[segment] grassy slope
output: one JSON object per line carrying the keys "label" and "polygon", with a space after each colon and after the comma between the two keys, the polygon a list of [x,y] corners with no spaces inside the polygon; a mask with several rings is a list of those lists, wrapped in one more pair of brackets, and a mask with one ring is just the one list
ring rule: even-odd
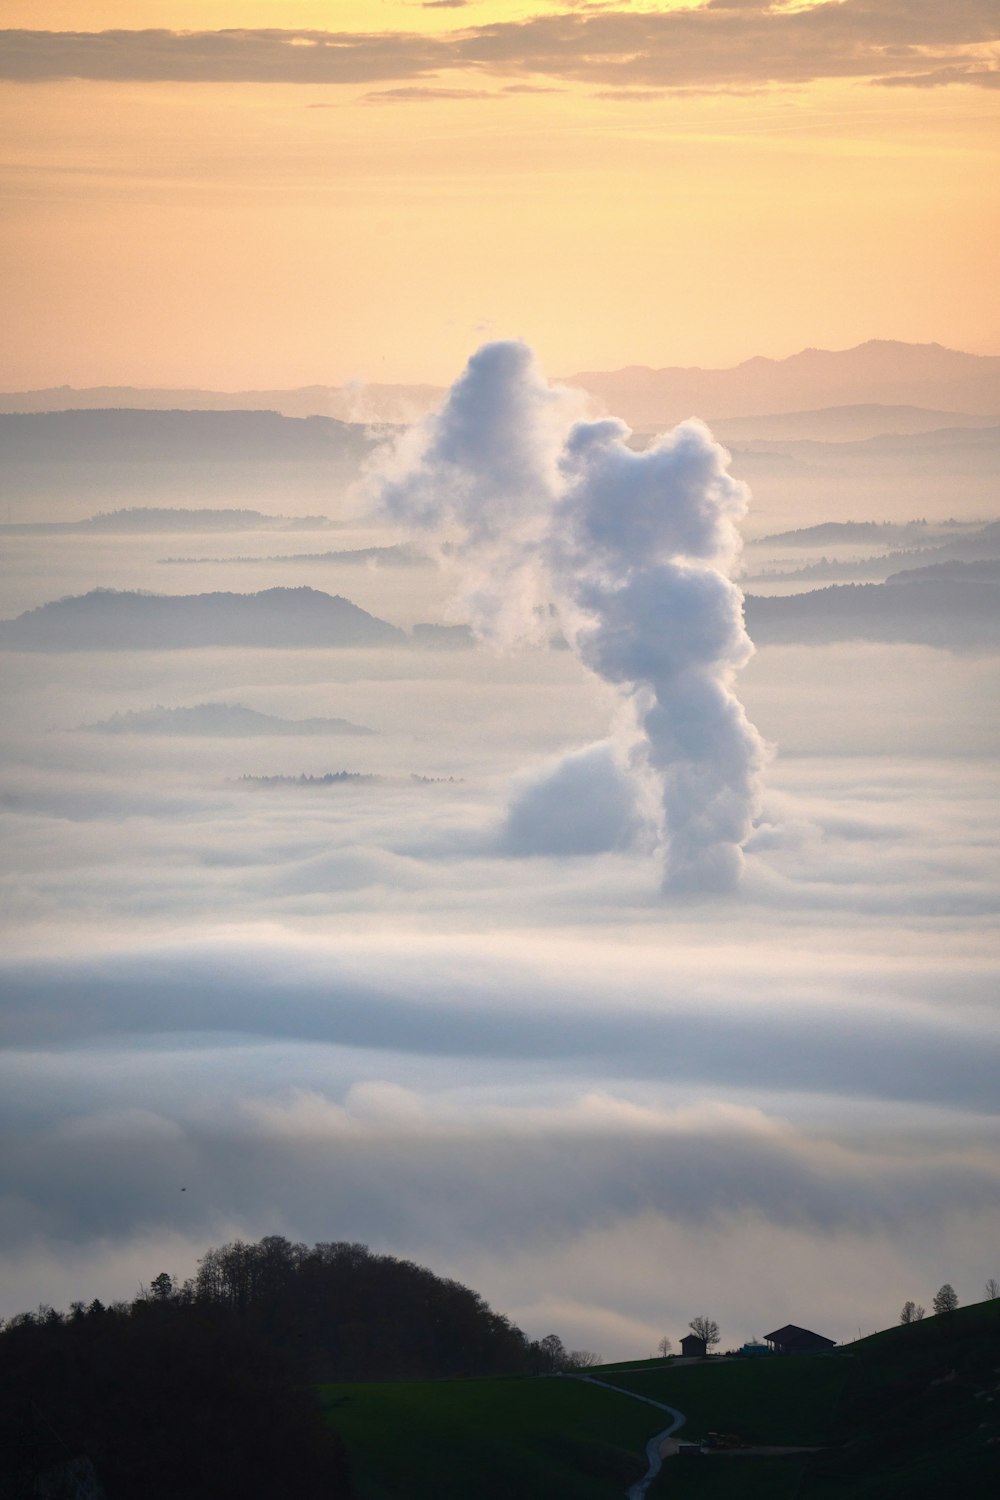
{"label": "grassy slope", "polygon": [[350,1453],[358,1500],[517,1500],[550,1500],[553,1495],[572,1494],[575,1500],[615,1500],[645,1470],[644,1447],[650,1436],[669,1423],[667,1416],[629,1398],[569,1379],[545,1377],[322,1386],[322,1401]]}
{"label": "grassy slope", "polygon": [[932,1500],[951,1495],[975,1497],[1000,1493],[1000,1300],[963,1307],[953,1313],[886,1331],[851,1346],[852,1376],[842,1404],[842,1419],[853,1440],[816,1464],[802,1493],[811,1500],[832,1500],[848,1494],[855,1500]]}
{"label": "grassy slope", "polygon": [[845,1360],[832,1356],[793,1356],[785,1358],[714,1361],[675,1368],[660,1361],[641,1367],[596,1370],[595,1375],[621,1387],[677,1407],[688,1417],[681,1437],[702,1438],[711,1430],[736,1433],[749,1443],[823,1445],[840,1440],[836,1411],[850,1371]]}
{"label": "grassy slope", "polygon": [[[728,1457],[671,1460],[649,1495],[711,1500],[940,1500],[951,1493],[975,1496],[1000,1493],[1000,1301],[875,1335],[834,1356],[706,1363],[672,1368],[660,1361],[598,1368],[594,1376],[680,1408],[689,1419],[680,1436],[700,1437],[710,1430],[735,1432],[750,1442],[835,1445],[821,1455],[775,1459]],[[359,1500],[545,1500],[562,1493],[580,1500],[619,1500],[627,1485],[644,1471],[644,1443],[669,1420],[641,1402],[578,1381],[552,1378],[324,1386],[324,1401],[352,1456]]]}

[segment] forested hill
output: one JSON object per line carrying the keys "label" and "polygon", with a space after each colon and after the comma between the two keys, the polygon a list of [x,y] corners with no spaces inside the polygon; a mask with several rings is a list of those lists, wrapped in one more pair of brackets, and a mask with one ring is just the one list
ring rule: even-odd
{"label": "forested hill", "polygon": [[255,1244],[235,1242],[207,1252],[194,1279],[180,1286],[163,1270],[132,1303],[75,1302],[67,1314],[46,1308],[11,1319],[0,1333],[0,1499],[55,1493],[68,1474],[84,1475],[75,1493],[101,1500],[347,1500],[353,1493],[342,1446],[324,1423],[312,1389],[314,1382],[553,1372],[584,1358],[567,1354],[557,1335],[534,1343],[474,1292],[420,1267],[348,1242],[305,1246],[271,1236]]}
{"label": "forested hill", "polygon": [[46,651],[95,650],[186,649],[204,647],[281,648],[385,646],[404,643],[407,637],[396,626],[371,615],[347,599],[307,587],[289,588],[277,587],[250,594],[221,592],[193,595],[164,595],[103,589],[46,603],[11,620],[0,621],[0,648]]}

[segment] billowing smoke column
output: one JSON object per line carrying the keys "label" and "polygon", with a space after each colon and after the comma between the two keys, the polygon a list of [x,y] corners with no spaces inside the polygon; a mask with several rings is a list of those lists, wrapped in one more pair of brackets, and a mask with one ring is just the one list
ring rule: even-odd
{"label": "billowing smoke column", "polygon": [[508,646],[544,634],[543,607],[553,594],[546,576],[546,557],[553,516],[563,488],[560,460],[567,431],[579,406],[579,395],[549,387],[528,347],[515,341],[485,345],[473,356],[440,411],[409,430],[386,461],[380,461],[374,477],[378,502],[391,518],[449,543],[462,567],[458,611],[484,640]]}
{"label": "billowing smoke column", "polygon": [[687,421],[640,453],[628,448],[629,429],[619,420],[582,421],[578,394],[547,385],[530,349],[519,341],[488,344],[475,354],[438,413],[410,431],[374,477],[381,508],[399,522],[451,540],[462,575],[461,606],[481,638],[501,645],[535,638],[548,627],[547,606],[555,603],[567,637],[589,669],[618,688],[630,705],[640,734],[631,761],[654,776],[661,803],[665,891],[729,890],[738,880],[759,794],[766,748],[733,692],[734,676],[754,650],[743,625],[741,593],[728,576],[740,553],[737,522],[747,509],[748,490],[725,472],[728,456],[699,421]]}

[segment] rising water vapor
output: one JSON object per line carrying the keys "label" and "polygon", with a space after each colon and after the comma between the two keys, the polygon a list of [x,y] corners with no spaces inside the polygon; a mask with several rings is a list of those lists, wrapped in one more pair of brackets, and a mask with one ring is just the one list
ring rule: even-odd
{"label": "rising water vapor", "polygon": [[580,394],[548,385],[530,348],[518,341],[487,344],[474,355],[439,411],[408,432],[371,476],[379,506],[392,519],[452,545],[461,583],[456,604],[481,638],[499,647],[537,639],[548,630],[550,605],[557,609],[565,636],[589,669],[622,692],[635,726],[629,756],[636,778],[652,777],[657,788],[664,858],[664,889],[677,893],[729,889],[737,882],[759,797],[766,748],[732,689],[736,674],[754,651],[743,625],[742,594],[729,577],[741,552],[737,523],[748,506],[749,490],[727,473],[728,456],[701,422],[689,420],[638,453],[629,446],[630,429],[617,419],[584,420]]}

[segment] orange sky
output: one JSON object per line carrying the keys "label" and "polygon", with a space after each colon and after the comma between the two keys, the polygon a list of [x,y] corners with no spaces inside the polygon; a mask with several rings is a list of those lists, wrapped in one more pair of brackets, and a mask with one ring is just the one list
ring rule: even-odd
{"label": "orange sky", "polygon": [[[935,341],[988,353],[1000,349],[995,292],[999,93],[991,84],[996,48],[979,19],[984,0],[966,0],[965,32],[921,41],[926,86],[872,83],[895,55],[885,47],[870,75],[837,76],[840,32],[804,57],[794,27],[754,78],[750,44],[728,64],[705,53],[699,30],[632,64],[628,31],[615,58],[620,16],[660,19],[670,5],[610,6],[594,43],[550,47],[544,27],[520,32],[514,20],[598,15],[563,4],[486,3],[430,8],[402,0],[68,0],[44,6],[45,30],[273,28],[381,34],[393,61],[357,64],[367,75],[346,81],[176,81],[126,37],[100,79],[70,76],[95,66],[69,49],[54,66],[48,37],[0,83],[4,204],[0,310],[6,330],[0,387],[110,383],[264,386],[363,379],[447,381],[483,336],[526,336],[553,373],[634,363],[728,364],[755,353],[782,355],[808,344],[841,348],[871,336]],[[38,4],[0,0],[0,26],[38,28]],[[267,68],[293,50],[266,37],[252,39]],[[443,40],[432,67],[411,63],[421,37]],[[850,9],[865,0],[845,0],[835,17],[851,59]],[[318,52],[315,38],[299,38],[302,54]],[[657,70],[686,67],[682,83]],[[777,29],[758,17],[766,41]]]}

